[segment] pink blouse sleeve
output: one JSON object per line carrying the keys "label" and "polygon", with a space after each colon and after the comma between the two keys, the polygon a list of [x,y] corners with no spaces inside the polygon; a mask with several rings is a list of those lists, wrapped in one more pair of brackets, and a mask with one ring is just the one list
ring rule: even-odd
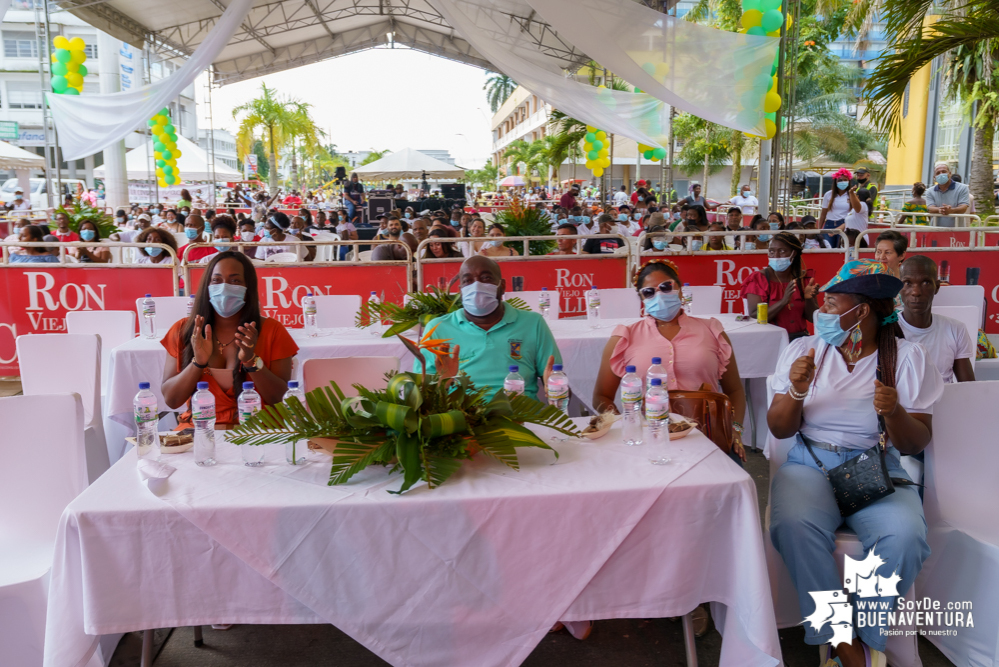
{"label": "pink blouse sleeve", "polygon": [[769,284],[764,274],[760,271],[756,271],[748,277],[741,287],[740,298],[745,298],[750,294],[758,295],[764,302],[768,302]]}
{"label": "pink blouse sleeve", "polygon": [[631,331],[629,327],[625,325],[617,325],[610,336],[615,337],[621,337],[617,343],[610,359],[610,367],[612,371],[616,376],[623,377],[627,363],[627,355],[628,349],[631,343]]}
{"label": "pink blouse sleeve", "polygon": [[724,327],[717,319],[713,318],[707,319],[709,329],[715,342],[716,350],[716,354],[718,361],[718,376],[719,380],[723,376],[732,357],[732,349],[730,344],[724,334]]}

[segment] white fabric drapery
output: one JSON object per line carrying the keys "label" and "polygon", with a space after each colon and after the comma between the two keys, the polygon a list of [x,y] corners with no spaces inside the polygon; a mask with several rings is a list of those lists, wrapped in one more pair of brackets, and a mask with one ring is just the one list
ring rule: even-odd
{"label": "white fabric drapery", "polygon": [[112,94],[72,96],[47,92],[47,98],[59,135],[59,142],[65,160],[76,160],[102,151],[141,126],[157,111],[173,100],[207,68],[221,52],[252,7],[255,0],[232,0],[210,34],[198,47],[192,56],[171,76],[138,89]]}

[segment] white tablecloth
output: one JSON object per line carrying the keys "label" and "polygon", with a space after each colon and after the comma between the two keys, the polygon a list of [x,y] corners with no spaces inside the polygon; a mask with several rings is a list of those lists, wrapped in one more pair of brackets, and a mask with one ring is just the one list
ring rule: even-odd
{"label": "white tablecloth", "polygon": [[[671,444],[672,465],[654,467],[647,462],[650,446],[624,447],[616,429],[598,443],[571,440],[555,444],[562,456],[556,464],[550,452],[522,449],[520,472],[479,456],[439,489],[416,488],[400,497],[385,492],[399,487],[400,477],[379,468],[365,471],[345,486],[326,487],[329,459],[313,452],[310,466],[292,467],[278,462],[253,469],[242,467],[236,446],[219,444],[220,465],[208,469],[195,466],[190,453],[164,457],[177,471],[152,493],[140,479],[132,451],[67,507],[60,524],[49,596],[45,666],[68,667],[83,665],[99,634],[152,628],[217,623],[332,623],[393,665],[520,665],[556,620],[678,616],[712,600],[724,639],[720,665],[769,666],[778,664],[780,653],[767,575],[755,487],[749,476],[698,432]],[[278,447],[267,458],[280,459]]]}

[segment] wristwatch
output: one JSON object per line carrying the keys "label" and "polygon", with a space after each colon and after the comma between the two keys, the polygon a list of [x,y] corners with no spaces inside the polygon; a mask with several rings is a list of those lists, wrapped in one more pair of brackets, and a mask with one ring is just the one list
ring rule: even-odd
{"label": "wristwatch", "polygon": [[242,363],[242,369],[244,373],[251,373],[259,371],[264,368],[264,362],[260,357],[255,355],[248,363]]}

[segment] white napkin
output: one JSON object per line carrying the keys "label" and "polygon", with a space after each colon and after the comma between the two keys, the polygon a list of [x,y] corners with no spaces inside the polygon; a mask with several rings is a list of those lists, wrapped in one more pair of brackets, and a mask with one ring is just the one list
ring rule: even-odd
{"label": "white napkin", "polygon": [[150,459],[139,459],[137,465],[137,470],[140,478],[154,495],[158,495],[166,481],[176,470],[174,466]]}

